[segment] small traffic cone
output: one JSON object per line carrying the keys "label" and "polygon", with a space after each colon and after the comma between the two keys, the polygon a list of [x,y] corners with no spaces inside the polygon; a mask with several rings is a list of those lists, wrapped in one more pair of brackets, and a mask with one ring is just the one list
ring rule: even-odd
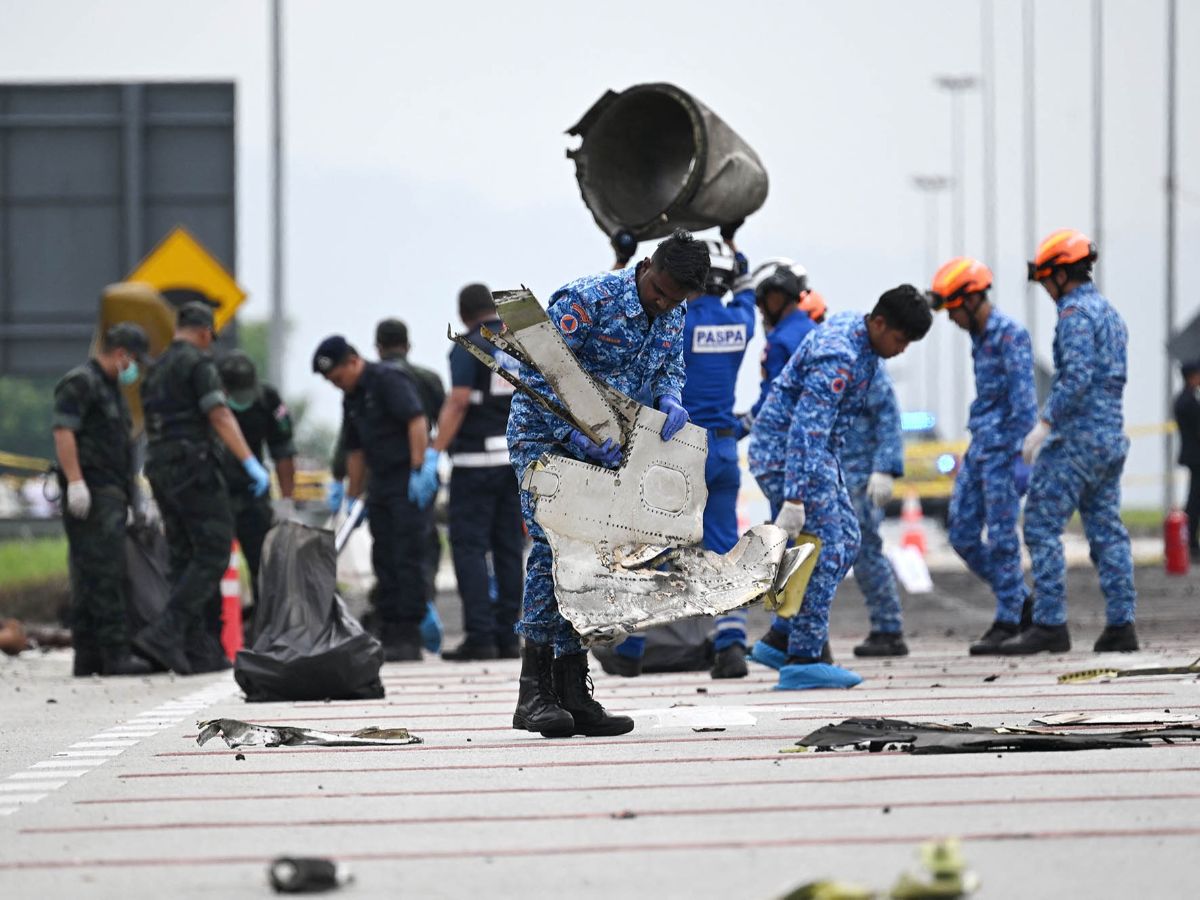
{"label": "small traffic cone", "polygon": [[221,583],[222,606],[221,611],[221,644],[227,657],[233,662],[237,653],[244,645],[244,637],[241,598],[241,589],[238,565],[239,545],[235,539],[231,546],[230,561]]}
{"label": "small traffic cone", "polygon": [[902,503],[900,519],[903,525],[903,529],[900,543],[901,547],[913,547],[923,558],[927,552],[927,540],[923,522],[924,518],[922,507],[919,497],[915,490],[910,490],[906,495]]}

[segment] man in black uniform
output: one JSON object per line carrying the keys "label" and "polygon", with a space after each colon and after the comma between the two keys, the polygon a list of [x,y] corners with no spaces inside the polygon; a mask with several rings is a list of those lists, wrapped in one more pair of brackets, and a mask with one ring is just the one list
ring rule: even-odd
{"label": "man in black uniform", "polygon": [[290,518],[294,512],[295,456],[292,421],[287,407],[274,386],[259,382],[254,362],[242,351],[233,351],[219,361],[218,369],[232,410],[248,446],[260,463],[264,461],[264,444],[274,463],[281,496],[274,511],[267,495],[255,496],[250,490],[250,480],[243,468],[227,451],[221,452],[222,468],[229,491],[235,532],[250,572],[256,604],[258,597],[258,577],[263,541],[277,514],[280,519]]}
{"label": "man in black uniform", "polygon": [[1190,554],[1192,562],[1200,562],[1200,536],[1197,532],[1200,527],[1200,360],[1181,365],[1181,374],[1184,380],[1183,388],[1174,401],[1174,416],[1179,430],[1179,464],[1189,469],[1189,491],[1185,509],[1188,521]]}
{"label": "man in black uniform", "polygon": [[[449,450],[451,463],[449,522],[452,553],[463,609],[465,638],[460,647],[443,652],[443,659],[459,661],[520,657],[518,641],[513,629],[522,605],[523,534],[518,483],[509,458],[506,431],[513,391],[511,385],[457,344],[449,353],[452,388],[440,418],[434,448],[439,452]],[[499,364],[517,374],[520,366],[511,356],[493,348],[479,334],[484,324],[497,333],[502,329],[490,291],[483,284],[469,284],[459,294],[459,313],[472,342],[495,357]],[[488,565],[489,552],[496,583],[496,601],[492,602]]]}
{"label": "man in black uniform", "polygon": [[215,338],[211,308],[202,303],[192,301],[178,311],[175,340],[151,368],[140,388],[148,438],[146,472],[163,520],[169,551],[170,598],[164,614],[133,637],[134,649],[162,667],[183,675],[218,670],[230,666],[219,645],[219,583],[228,565],[233,532],[230,502],[214,445],[214,431],[250,479],[249,493],[262,497],[270,488],[270,476],[248,447],[228,403],[215,363],[207,351]]}
{"label": "man in black uniform", "polygon": [[432,500],[437,488],[436,456],[426,452],[428,426],[412,378],[393,366],[365,361],[343,336],[334,335],[321,342],[314,355],[312,368],[345,394],[343,403],[348,495],[352,502],[362,494],[371,475],[366,510],[373,540],[372,561],[377,581],[376,604],[386,661],[418,661],[422,658],[419,625],[427,610],[423,590],[422,562]]}
{"label": "man in black uniform", "polygon": [[145,332],[133,323],[120,323],[109,328],[102,337],[98,355],[66,374],[55,389],[53,432],[65,503],[64,526],[68,540],[72,596],[71,611],[74,653],[74,676],[148,674],[152,670],[145,661],[131,655],[127,627],[124,548],[127,512],[132,500],[133,470],[130,414],[119,387],[137,382],[139,362],[149,350]]}

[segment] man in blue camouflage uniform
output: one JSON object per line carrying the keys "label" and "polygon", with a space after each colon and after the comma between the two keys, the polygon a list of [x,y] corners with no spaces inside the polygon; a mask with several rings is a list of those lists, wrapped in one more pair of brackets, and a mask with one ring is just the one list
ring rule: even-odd
{"label": "man in blue camouflage uniform", "polygon": [[1123,433],[1122,397],[1126,381],[1128,331],[1122,318],[1092,282],[1092,267],[1097,256],[1095,244],[1077,230],[1063,229],[1044,240],[1029,267],[1029,278],[1040,282],[1059,309],[1053,349],[1055,368],[1051,391],[1039,421],[1024,441],[1023,455],[1033,467],[1023,533],[1032,558],[1035,598],[1032,627],[999,645],[1003,655],[1067,651],[1071,645],[1066,621],[1065,570],[1060,534],[1074,511],[1079,511],[1106,604],[1107,625],[1093,646],[1096,652],[1138,650],[1134,622],[1136,601],[1130,540],[1120,517],[1120,478],[1130,443]]}
{"label": "man in blue camouflage uniform", "polygon": [[870,618],[870,632],[866,639],[854,648],[854,655],[861,657],[905,656],[909,652],[903,638],[902,610],[895,575],[884,553],[879,528],[883,520],[883,508],[892,497],[894,479],[903,475],[903,453],[899,406],[892,382],[881,361],[868,389],[862,414],[855,418],[846,434],[840,458],[844,478],[856,516],[861,536],[859,553],[853,564],[855,579],[865,598]]}
{"label": "man in blue camouflage uniform", "polygon": [[847,313],[834,316],[802,343],[780,375],[754,423],[749,453],[751,470],[772,503],[780,509],[774,521],[794,539],[803,532],[818,537],[823,544],[799,613],[790,622],[777,618],[766,636],[755,644],[752,657],[780,671],[778,689],[789,690],[828,687],[852,687],[862,679],[855,673],[820,660],[828,634],[829,607],[837,587],[857,557],[861,535],[838,459],[848,428],[862,410],[880,358],[892,358],[928,331],[932,318],[922,293],[909,284],[885,292],[869,316]]}
{"label": "man in blue camouflage uniform", "polygon": [[955,480],[949,512],[949,540],[969,568],[992,588],[996,598],[995,620],[987,632],[969,646],[970,655],[995,655],[1000,645],[1028,625],[1032,606],[1024,581],[1017,523],[1029,472],[1020,456],[1021,441],[1037,420],[1031,341],[1028,330],[992,306],[989,296],[993,275],[986,265],[970,257],[958,257],[944,264],[934,276],[930,297],[934,310],[945,309],[953,323],[971,335],[976,397],[971,406],[967,425],[972,440]]}
{"label": "man in blue camouflage uniform", "polygon": [[[708,497],[705,508],[703,546],[723,555],[735,546],[739,537],[736,506],[741,479],[738,457],[739,423],[733,411],[738,371],[755,327],[755,296],[745,256],[732,244],[733,229],[721,229],[725,242],[709,240],[710,268],[704,294],[687,301],[683,338],[683,357],[687,376],[681,400],[692,422],[708,430],[708,453],[705,475]],[[714,678],[746,677],[746,611],[740,608],[717,616],[713,648],[716,655],[710,672]],[[596,653],[606,671],[626,677],[640,676],[646,637],[634,634],[612,650]],[[732,289],[734,298],[727,304],[721,299]]]}
{"label": "man in blue camouflage uniform", "polygon": [[[653,255],[629,269],[579,279],[554,292],[546,312],[585,372],[632,397],[648,391],[667,418],[661,437],[669,441],[689,419],[680,400],[684,381],[683,353],[684,299],[702,290],[709,265],[708,248],[679,230],[660,244]],[[548,736],[621,734],[633,729],[631,718],[609,715],[591,696],[586,654],[577,634],[559,611],[554,592],[551,549],[534,516],[534,502],[526,490],[521,493],[522,512],[534,544],[528,559],[521,620],[516,629],[526,641],[514,727]],[[511,460],[519,482],[528,466],[545,454],[556,454],[607,466],[620,465],[620,447],[610,440],[600,446],[520,393],[513,401],[507,432]],[[553,391],[537,371],[523,366],[520,379],[543,397],[554,399]]]}

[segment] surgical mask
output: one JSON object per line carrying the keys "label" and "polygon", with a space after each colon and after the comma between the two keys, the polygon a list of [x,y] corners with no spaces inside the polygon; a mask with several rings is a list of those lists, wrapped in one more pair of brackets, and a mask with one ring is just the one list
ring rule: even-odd
{"label": "surgical mask", "polygon": [[242,403],[235,401],[232,397],[228,397],[227,400],[229,407],[235,412],[240,412],[245,411],[251,407],[252,403]]}
{"label": "surgical mask", "polygon": [[119,385],[127,386],[132,385],[137,382],[140,374],[139,367],[136,361],[131,361],[129,365],[119,373],[118,378]]}

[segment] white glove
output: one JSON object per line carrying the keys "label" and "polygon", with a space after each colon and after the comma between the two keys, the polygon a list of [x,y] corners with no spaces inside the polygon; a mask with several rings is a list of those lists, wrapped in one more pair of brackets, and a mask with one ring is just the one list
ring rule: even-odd
{"label": "white glove", "polygon": [[89,489],[83,480],[70,482],[67,487],[67,509],[71,516],[80,519],[86,519],[91,509],[91,498]]}
{"label": "white glove", "polygon": [[884,507],[892,498],[894,489],[894,479],[892,475],[880,472],[875,472],[870,475],[866,488],[866,492],[871,501],[878,507]]}
{"label": "white glove", "polygon": [[1032,465],[1050,432],[1050,426],[1045,420],[1039,420],[1035,427],[1028,433],[1023,442],[1022,455],[1026,465]]}
{"label": "white glove", "polygon": [[274,517],[276,521],[289,521],[295,519],[296,511],[293,499],[289,498],[281,498],[273,502],[273,507]]}
{"label": "white glove", "polygon": [[794,539],[800,534],[806,519],[804,504],[800,502],[787,501],[782,506],[775,520],[774,524],[781,528],[787,533],[789,538]]}

